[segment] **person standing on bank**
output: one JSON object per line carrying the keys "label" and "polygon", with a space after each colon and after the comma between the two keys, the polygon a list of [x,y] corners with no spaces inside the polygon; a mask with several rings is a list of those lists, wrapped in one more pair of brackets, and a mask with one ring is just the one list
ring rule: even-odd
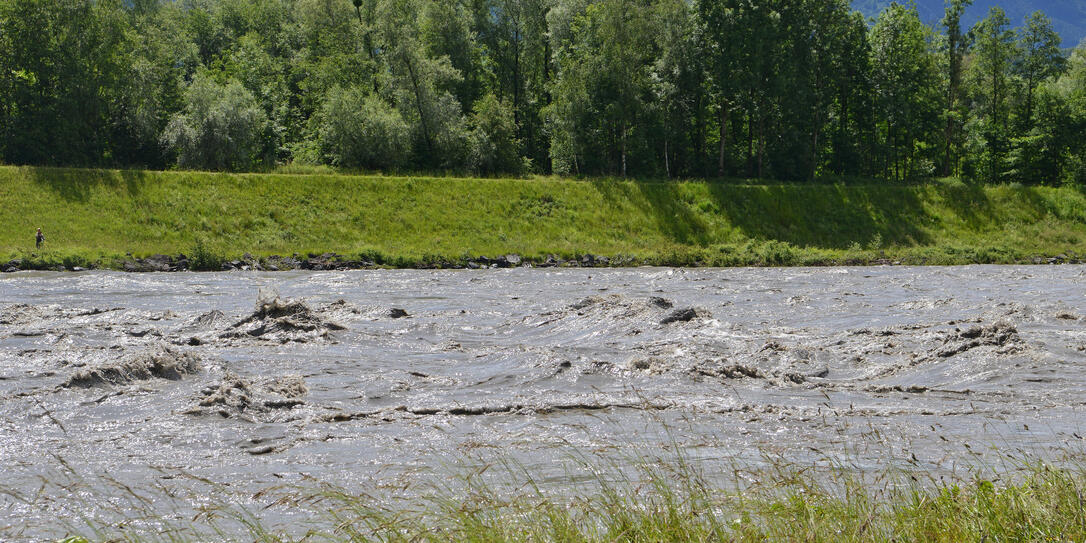
{"label": "person standing on bank", "polygon": [[45,237],[40,226],[37,230],[35,240],[36,238],[36,249],[40,249],[42,244],[45,240]]}

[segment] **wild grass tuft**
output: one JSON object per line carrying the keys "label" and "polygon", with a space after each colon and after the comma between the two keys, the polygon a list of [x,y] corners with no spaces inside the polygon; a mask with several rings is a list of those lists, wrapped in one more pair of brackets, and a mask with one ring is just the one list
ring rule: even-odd
{"label": "wild grass tuft", "polygon": [[[92,524],[86,534],[90,540],[163,541],[220,540],[275,542],[299,541],[406,542],[712,542],[894,542],[1082,541],[1086,538],[1085,471],[1080,467],[1057,468],[1041,463],[1020,464],[1016,473],[999,483],[979,476],[950,483],[927,482],[900,472],[864,478],[843,468],[817,474],[806,468],[784,465],[744,472],[737,467],[733,484],[722,484],[681,458],[641,460],[634,472],[617,464],[596,461],[581,466],[581,472],[594,474],[555,493],[522,468],[501,462],[472,470],[422,497],[399,502],[319,483],[270,489],[258,496],[267,503],[261,510],[302,510],[305,523],[269,527],[258,517],[239,506],[202,507],[201,513],[185,521],[153,524],[158,531],[125,519],[112,525]],[[153,518],[154,512],[146,511],[141,519]]]}
{"label": "wild grass tuft", "polygon": [[191,251],[190,262],[190,269],[197,271],[217,271],[222,269],[222,265],[226,258],[212,250],[206,240],[201,238],[197,238]]}

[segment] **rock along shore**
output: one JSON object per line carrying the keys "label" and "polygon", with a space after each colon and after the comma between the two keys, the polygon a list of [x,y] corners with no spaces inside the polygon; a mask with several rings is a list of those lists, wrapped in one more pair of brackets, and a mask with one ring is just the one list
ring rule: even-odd
{"label": "rock along shore", "polygon": [[507,254],[494,257],[467,257],[458,260],[444,259],[433,259],[413,261],[381,262],[363,258],[352,258],[332,252],[319,254],[311,253],[303,255],[296,253],[290,256],[273,255],[264,257],[257,257],[247,253],[239,258],[223,260],[216,267],[199,262],[184,254],[172,255],[158,254],[139,259],[130,255],[111,266],[74,266],[70,268],[60,265],[49,266],[22,259],[13,259],[0,265],[0,271],[7,273],[29,270],[56,271],[86,271],[92,269],[114,269],[127,272],[239,271],[278,271],[299,270],[322,271],[389,268],[434,269],[491,269],[525,267],[621,267],[641,264],[636,258],[624,256],[613,257],[585,254],[573,259],[564,259],[552,254],[540,259],[527,258],[517,254]]}
{"label": "rock along shore", "polygon": [[[92,264],[71,267],[16,258],[0,265],[0,272],[8,273],[27,270],[73,272],[104,269],[138,273],[155,272],[212,271],[287,271],[291,270],[332,271],[397,268],[402,269],[502,269],[522,267],[529,268],[596,268],[644,266],[705,267],[703,262],[686,260],[674,262],[621,255],[611,257],[586,253],[572,258],[562,258],[553,254],[540,258],[529,258],[514,253],[491,257],[480,256],[455,259],[440,258],[384,260],[375,260],[362,257],[354,258],[332,252],[257,257],[247,253],[238,258],[199,262],[185,254],[169,255],[158,254],[142,258],[130,256],[105,264]],[[877,266],[926,265],[924,261],[906,261],[881,258],[834,260],[807,264],[817,266]],[[1037,256],[1011,263],[1022,265],[1086,264],[1086,256],[1061,254],[1054,256]],[[769,265],[752,263],[754,267]]]}

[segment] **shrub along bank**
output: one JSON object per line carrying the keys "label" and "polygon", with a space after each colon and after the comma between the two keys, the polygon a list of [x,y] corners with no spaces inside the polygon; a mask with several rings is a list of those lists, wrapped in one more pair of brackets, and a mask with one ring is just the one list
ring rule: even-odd
{"label": "shrub along bank", "polygon": [[[134,269],[220,269],[224,264],[285,267],[451,267],[485,265],[637,265],[642,264],[724,266],[869,264],[873,263],[944,264],[1075,261],[1086,254],[1086,191],[1077,187],[978,186],[947,180],[918,185],[862,184],[762,184],[692,181],[653,182],[615,179],[519,178],[493,179],[91,170],[0,166],[0,268],[112,267]],[[41,226],[47,238],[42,250],[34,249],[34,231]],[[141,261],[155,254],[170,256]]]}
{"label": "shrub along bank", "polygon": [[[520,492],[477,478],[464,481],[470,485],[468,492],[439,491],[413,506],[401,501],[388,502],[325,485],[317,488],[283,487],[258,494],[260,500],[275,501],[263,511],[315,507],[304,526],[267,526],[254,512],[200,495],[201,513],[192,518],[168,519],[154,508],[179,500],[174,494],[156,501],[132,499],[124,519],[110,524],[97,517],[72,530],[90,537],[74,536],[57,543],[229,540],[283,543],[295,541],[393,542],[592,543],[617,542],[852,542],[856,543],[1077,542],[1086,537],[1086,507],[1082,498],[1084,479],[1081,467],[1055,468],[1044,465],[1024,465],[1024,471],[997,483],[980,477],[972,481],[930,483],[904,474],[887,474],[878,482],[865,482],[844,472],[815,478],[809,469],[749,473],[750,481],[740,490],[706,481],[704,474],[683,465],[663,463],[653,471],[641,469],[645,481],[602,479],[613,472],[597,471],[599,491],[570,483],[571,496],[545,495],[530,474],[511,474]],[[118,492],[136,493],[125,485],[117,485]],[[104,495],[86,495],[107,504]]]}

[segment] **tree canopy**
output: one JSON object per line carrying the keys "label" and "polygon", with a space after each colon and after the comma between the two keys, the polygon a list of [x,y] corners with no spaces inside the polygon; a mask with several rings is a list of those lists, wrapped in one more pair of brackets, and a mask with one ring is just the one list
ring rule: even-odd
{"label": "tree canopy", "polygon": [[1083,44],[1068,55],[1051,18],[1040,11],[1014,21],[996,6],[974,25],[967,24],[973,0],[947,1],[937,24],[912,3],[882,2],[871,20],[841,0],[0,0],[0,161],[19,164],[258,170],[286,163],[325,164],[346,169],[513,174],[526,172],[657,177],[749,177],[804,181],[826,176],[857,176],[898,181],[946,174],[993,182],[1052,183],[1086,181]]}

